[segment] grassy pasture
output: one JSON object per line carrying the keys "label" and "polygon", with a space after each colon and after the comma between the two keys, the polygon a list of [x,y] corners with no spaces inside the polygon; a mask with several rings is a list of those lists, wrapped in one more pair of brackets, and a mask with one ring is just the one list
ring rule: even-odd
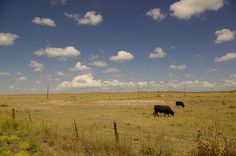
{"label": "grassy pasture", "polygon": [[[163,148],[162,150],[168,149],[172,155],[190,155],[191,150],[194,146],[198,128],[199,130],[216,124],[219,125],[224,134],[227,138],[236,139],[236,92],[224,92],[188,93],[185,94],[176,92],[161,92],[159,97],[157,93],[151,92],[141,92],[138,97],[138,93],[97,93],[75,94],[55,94],[51,95],[48,101],[45,95],[21,95],[9,96],[5,95],[0,96],[0,117],[9,116],[12,108],[16,108],[16,118],[28,121],[28,112],[30,112],[33,123],[42,127],[46,125],[62,134],[74,136],[74,131],[73,120],[76,120],[80,137],[85,136],[96,142],[114,142],[113,123],[114,119],[117,123],[121,142],[130,145],[135,155],[148,155],[148,150],[153,147],[158,146]],[[155,118],[152,114],[154,104],[163,104],[171,106],[175,113],[175,117],[168,117],[160,116]],[[175,107],[175,100],[185,101],[186,108]]]}

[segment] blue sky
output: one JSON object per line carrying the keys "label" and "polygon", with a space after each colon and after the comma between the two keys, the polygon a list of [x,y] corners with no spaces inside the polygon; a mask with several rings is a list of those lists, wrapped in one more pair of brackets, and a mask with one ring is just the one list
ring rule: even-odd
{"label": "blue sky", "polygon": [[184,86],[189,90],[194,91],[232,89],[236,89],[236,73],[235,69],[236,61],[236,3],[232,0],[213,0],[209,1],[201,0],[133,0],[128,1],[82,0],[2,0],[0,6],[0,85],[0,93],[42,93],[48,84],[54,92],[106,91],[135,91],[138,85],[144,90],[155,90],[159,88],[163,90],[182,90]]}

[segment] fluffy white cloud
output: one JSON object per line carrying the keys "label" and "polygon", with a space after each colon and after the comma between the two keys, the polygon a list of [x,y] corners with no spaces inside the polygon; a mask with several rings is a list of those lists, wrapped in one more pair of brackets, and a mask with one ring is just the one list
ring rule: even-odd
{"label": "fluffy white cloud", "polygon": [[170,65],[169,67],[170,69],[179,70],[183,70],[188,67],[184,64],[180,64],[182,65]]}
{"label": "fluffy white cloud", "polygon": [[55,21],[49,18],[44,18],[36,17],[32,20],[32,24],[33,23],[44,26],[55,27],[56,25]]}
{"label": "fluffy white cloud", "polygon": [[103,72],[108,73],[119,73],[120,71],[120,69],[116,68],[108,68]]}
{"label": "fluffy white cloud", "polygon": [[185,76],[185,77],[190,78],[196,77],[194,75],[187,73]]}
{"label": "fluffy white cloud", "polygon": [[223,84],[223,85],[228,86],[232,87],[230,86],[236,86],[236,80],[231,80],[225,79],[227,80],[222,80]]}
{"label": "fluffy white cloud", "polygon": [[94,80],[93,76],[91,75],[93,74],[85,74],[83,75],[78,76],[74,78],[73,79],[73,80],[69,82],[70,81],[65,81],[61,83],[57,86],[57,89],[70,88],[80,88],[95,87],[101,87],[101,81],[99,80]]}
{"label": "fluffy white cloud", "polygon": [[70,14],[65,12],[64,15],[68,17],[73,19],[77,24],[82,25],[89,25],[94,26],[100,24],[103,20],[102,15],[97,13],[95,12],[97,11],[89,11],[84,14],[86,15],[74,14]]}
{"label": "fluffy white cloud", "polygon": [[16,85],[12,84],[14,85],[10,85],[9,88],[11,90],[18,90],[19,89]]}
{"label": "fluffy white cloud", "polygon": [[122,51],[118,51],[117,55],[110,57],[110,60],[116,62],[128,61],[133,59],[135,57],[129,52],[125,51],[121,50]]}
{"label": "fluffy white cloud", "polygon": [[231,77],[229,78],[236,79],[236,74],[233,74],[229,76]]}
{"label": "fluffy white cloud", "polygon": [[65,76],[66,74],[60,71],[56,74],[59,76]]}
{"label": "fluffy white cloud", "polygon": [[151,53],[150,53],[149,57],[150,59],[163,58],[166,56],[166,52],[164,52],[162,48],[159,47],[157,48]]}
{"label": "fluffy white cloud", "polygon": [[0,46],[9,46],[14,44],[14,42],[18,37],[19,39],[19,36],[15,34],[7,33],[0,33]]}
{"label": "fluffy white cloud", "polygon": [[182,90],[185,86],[188,91],[193,90],[202,90],[209,89],[215,87],[216,84],[211,83],[207,81],[201,81],[197,80],[191,81],[182,81],[173,80],[165,82],[163,81],[159,83],[157,83],[153,81],[136,81],[138,82],[133,81],[129,81],[109,80],[95,80],[92,74],[84,74],[82,75],[77,76],[70,81],[65,81],[57,85],[56,89],[59,90],[74,88],[82,88],[86,89],[91,88],[97,88],[109,90],[118,89],[118,87],[121,91],[128,90],[137,90],[137,86],[139,86],[142,90],[146,88],[147,89],[152,90],[152,89],[156,90],[157,87],[163,90]]}
{"label": "fluffy white cloud", "polygon": [[181,82],[182,85],[187,87],[188,88],[192,89],[197,88],[203,89],[206,88],[212,88],[216,85],[207,81],[202,81],[196,80],[194,81],[187,81]]}
{"label": "fluffy white cloud", "polygon": [[43,64],[33,60],[32,59],[29,65],[29,66],[33,68],[34,71],[40,72],[44,67],[44,65]]}
{"label": "fluffy white cloud", "polygon": [[186,20],[189,19],[194,16],[197,16],[207,11],[216,11],[223,7],[224,5],[224,0],[181,0],[177,2],[176,2],[171,5],[170,6],[171,15],[176,16],[177,18]]}
{"label": "fluffy white cloud", "polygon": [[22,76],[23,74],[21,72],[17,72],[16,75],[18,76]]}
{"label": "fluffy white cloud", "polygon": [[235,36],[236,32],[234,31],[229,30],[231,29],[220,29],[222,30],[217,30],[215,33],[216,37],[217,37],[215,41],[216,45],[217,44],[233,40],[234,38],[235,40]]}
{"label": "fluffy white cloud", "polygon": [[216,57],[215,60],[215,62],[223,62],[230,61],[236,59],[236,52],[232,52],[234,53],[228,53],[225,55],[220,57]]}
{"label": "fluffy white cloud", "polygon": [[64,48],[53,48],[49,47],[44,49],[40,49],[34,53],[34,55],[41,56],[45,56],[53,58],[57,58],[61,60],[65,60],[79,56],[80,56],[80,51],[75,48],[72,46],[68,46]]}
{"label": "fluffy white cloud", "polygon": [[102,67],[100,68],[104,67],[107,67],[107,63],[101,60],[95,60],[91,62],[91,65],[97,67]]}
{"label": "fluffy white cloud", "polygon": [[27,80],[28,79],[24,76],[20,76],[16,78],[16,81],[19,82]]}
{"label": "fluffy white cloud", "polygon": [[9,76],[10,74],[11,73],[5,72],[0,72],[0,76]]}
{"label": "fluffy white cloud", "polygon": [[159,21],[160,21],[164,19],[165,17],[165,16],[162,12],[161,14],[161,9],[159,8],[155,8],[150,10],[145,14],[148,16],[150,16],[154,19],[152,20]]}
{"label": "fluffy white cloud", "polygon": [[68,88],[98,88],[107,89],[117,87],[135,87],[136,89],[137,85],[139,85],[143,87],[146,85],[150,84],[150,82],[143,81],[139,82],[135,82],[131,81],[126,82],[117,80],[108,80],[104,81],[100,80],[95,80],[92,74],[82,74],[84,75],[80,75],[72,79],[74,80],[70,81],[65,81],[57,85],[56,89],[60,90]]}
{"label": "fluffy white cloud", "polygon": [[217,68],[210,68],[205,72],[209,73],[216,72],[220,70]]}
{"label": "fluffy white cloud", "polygon": [[41,84],[43,82],[39,80],[38,80],[34,82],[36,83],[34,84]]}
{"label": "fluffy white cloud", "polygon": [[194,55],[194,58],[202,58],[202,56],[198,54]]}
{"label": "fluffy white cloud", "polygon": [[74,71],[83,72],[81,73],[86,72],[90,71],[91,68],[87,66],[82,64],[79,62],[78,61],[74,67],[69,70]]}
{"label": "fluffy white cloud", "polygon": [[67,1],[69,0],[49,0],[49,4],[51,5],[55,5],[59,4],[63,5],[67,4]]}

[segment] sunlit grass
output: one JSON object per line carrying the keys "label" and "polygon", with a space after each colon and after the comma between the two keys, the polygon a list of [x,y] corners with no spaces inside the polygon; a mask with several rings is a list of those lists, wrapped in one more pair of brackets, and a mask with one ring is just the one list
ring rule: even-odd
{"label": "sunlit grass", "polygon": [[[118,155],[122,153],[122,155],[190,155],[192,150],[195,146],[196,136],[197,130],[218,123],[224,132],[224,137],[235,139],[236,133],[236,126],[235,122],[236,118],[236,92],[214,93],[188,93],[184,94],[175,92],[171,93],[161,92],[159,97],[156,92],[150,93],[142,92],[138,97],[138,93],[105,93],[71,94],[59,94],[51,95],[48,101],[45,95],[28,95],[6,96],[0,96],[0,105],[6,105],[9,107],[0,107],[2,125],[1,130],[3,138],[6,132],[11,135],[19,137],[26,136],[35,138],[38,150],[28,150],[38,153],[43,152],[38,149],[47,149],[43,151],[53,155],[57,155],[62,152],[66,155],[72,154],[79,155]],[[153,109],[153,105],[159,103],[171,106],[175,113],[175,117],[155,117],[152,115]],[[117,122],[120,141],[119,145],[115,142],[115,138],[113,130],[113,120]],[[18,143],[19,150],[14,152],[29,151],[20,147],[30,143],[29,139],[24,139],[19,141],[13,140]],[[175,101],[185,101],[186,108],[181,108],[175,107]],[[76,120],[79,136],[79,141],[75,139],[75,134],[73,121]],[[16,109],[16,122],[10,119],[12,107]],[[9,152],[8,148],[4,148],[1,152],[5,153]],[[29,116],[29,112],[32,118],[32,123],[30,123]]]}

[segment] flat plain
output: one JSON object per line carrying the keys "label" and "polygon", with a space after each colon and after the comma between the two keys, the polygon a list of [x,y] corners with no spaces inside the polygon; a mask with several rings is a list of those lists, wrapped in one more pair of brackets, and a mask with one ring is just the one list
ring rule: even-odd
{"label": "flat plain", "polygon": [[[115,142],[113,126],[114,120],[117,124],[117,127],[121,144],[130,144],[134,155],[151,155],[148,150],[157,146],[161,147],[164,152],[167,147],[168,151],[166,155],[189,155],[194,147],[198,131],[217,126],[226,138],[230,138],[233,142],[236,138],[236,92],[216,92],[194,93],[170,92],[143,92],[139,93],[98,93],[64,94],[51,94],[47,100],[45,95],[4,95],[0,96],[0,119],[2,120],[6,117],[11,115],[11,111],[14,107],[16,111],[16,119],[29,122],[29,114],[31,118],[32,123],[41,127],[46,125],[61,134],[73,137],[75,136],[74,123],[74,119],[77,124],[79,137],[87,136],[93,140],[103,142]],[[154,104],[169,105],[176,114],[170,117],[162,115],[155,117],[153,115],[153,108]],[[175,106],[175,101],[183,101],[185,104],[185,108]],[[98,152],[92,155],[104,155]],[[83,152],[86,154],[86,150]]]}

